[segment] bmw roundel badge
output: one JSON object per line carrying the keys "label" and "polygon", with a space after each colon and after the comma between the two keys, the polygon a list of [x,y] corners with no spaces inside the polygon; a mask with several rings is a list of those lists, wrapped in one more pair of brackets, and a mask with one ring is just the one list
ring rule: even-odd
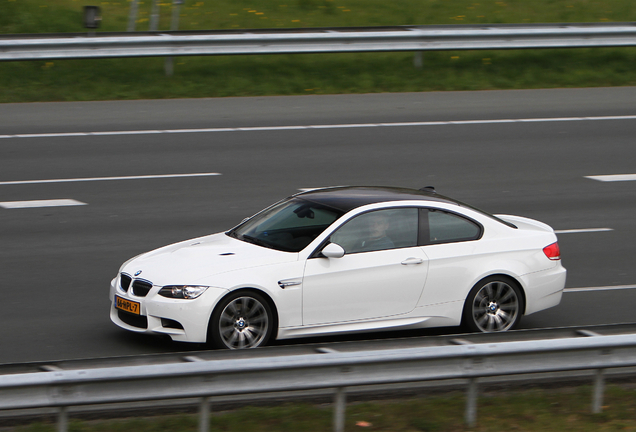
{"label": "bmw roundel badge", "polygon": [[139,271],[136,271],[134,275],[135,277],[140,275],[142,272],[142,270],[137,270]]}

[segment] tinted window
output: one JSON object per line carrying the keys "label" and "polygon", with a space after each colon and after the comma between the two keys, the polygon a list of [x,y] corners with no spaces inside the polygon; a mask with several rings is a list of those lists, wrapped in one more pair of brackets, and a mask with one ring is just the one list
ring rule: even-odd
{"label": "tinted window", "polygon": [[266,247],[283,251],[298,252],[302,250],[331,224],[342,215],[340,211],[325,206],[300,199],[294,198],[276,204],[251,218],[226,234],[241,240]]}
{"label": "tinted window", "polygon": [[422,217],[428,217],[428,234],[423,240],[424,243],[432,244],[463,241],[473,240],[478,239],[481,235],[481,227],[476,223],[456,214],[439,210],[431,210],[423,212]]}
{"label": "tinted window", "polygon": [[340,228],[331,236],[330,241],[343,247],[348,254],[354,253],[376,251],[397,248],[412,247],[417,245],[418,231],[418,210],[414,208],[401,208],[381,210],[365,213],[354,218]]}

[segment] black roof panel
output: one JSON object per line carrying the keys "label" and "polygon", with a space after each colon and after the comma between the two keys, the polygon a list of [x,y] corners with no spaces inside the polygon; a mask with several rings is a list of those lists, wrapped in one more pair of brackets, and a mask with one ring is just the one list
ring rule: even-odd
{"label": "black roof panel", "polygon": [[312,190],[294,195],[296,197],[325,205],[342,211],[347,212],[355,208],[369,204],[392,201],[398,201],[415,200],[443,202],[459,205],[460,203],[450,198],[438,194],[431,190],[418,190],[405,188],[387,187],[364,187],[345,186]]}

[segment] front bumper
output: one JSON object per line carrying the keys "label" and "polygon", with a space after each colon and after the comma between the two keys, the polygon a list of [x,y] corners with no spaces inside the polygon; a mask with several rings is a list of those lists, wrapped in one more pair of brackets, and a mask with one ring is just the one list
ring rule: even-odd
{"label": "front bumper", "polygon": [[[132,293],[121,289],[120,284],[120,276],[111,281],[110,290],[110,315],[111,321],[121,328],[134,332],[165,335],[169,336],[175,341],[205,343],[207,339],[208,324],[212,312],[219,299],[223,297],[228,291],[222,288],[210,287],[198,298],[191,300],[166,298],[158,294],[160,286],[153,286],[145,297],[136,296]],[[130,313],[116,308],[115,296],[134,302],[139,303],[139,314]]]}

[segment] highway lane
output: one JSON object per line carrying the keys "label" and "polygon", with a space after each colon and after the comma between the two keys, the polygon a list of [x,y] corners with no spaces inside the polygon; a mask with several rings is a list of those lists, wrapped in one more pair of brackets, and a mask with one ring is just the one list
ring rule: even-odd
{"label": "highway lane", "polygon": [[[0,209],[0,249],[2,302],[0,363],[135,354],[200,348],[130,334],[116,328],[108,319],[107,286],[122,262],[136,254],[169,243],[226,229],[270,203],[303,188],[347,184],[368,184],[419,187],[432,184],[441,192],[495,213],[520,214],[550,223],[556,230],[609,228],[613,231],[559,234],[564,266],[569,270],[567,287],[635,285],[636,232],[633,221],[636,203],[636,182],[598,182],[584,176],[636,173],[633,139],[636,120],[576,120],[572,118],[635,115],[636,88],[526,91],[217,99],[197,100],[0,105],[0,135],[122,131],[143,131],[126,135],[0,137],[0,202],[51,199],[75,199],[88,205],[69,207]],[[522,328],[633,322],[636,289],[566,293],[561,306],[524,318]],[[220,172],[221,176],[31,184],[2,184],[16,181],[175,174]],[[361,124],[369,126],[342,128],[175,133],[142,133],[149,130]],[[561,118],[557,121],[371,127],[378,123],[514,119]]]}

